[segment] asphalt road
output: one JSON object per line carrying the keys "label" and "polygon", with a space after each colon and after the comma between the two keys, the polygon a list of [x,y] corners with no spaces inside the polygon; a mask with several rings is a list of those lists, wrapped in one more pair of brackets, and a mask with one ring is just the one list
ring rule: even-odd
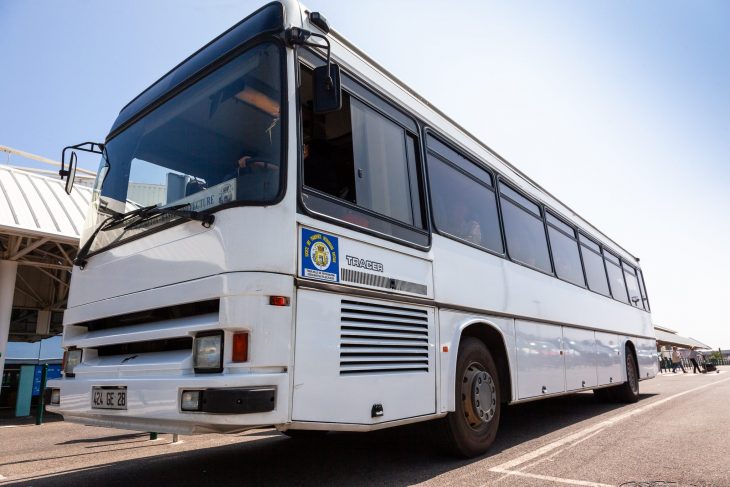
{"label": "asphalt road", "polygon": [[[75,425],[55,420],[39,427],[30,425],[0,426],[0,484],[37,486],[92,485],[96,487],[163,485],[183,486],[272,485],[356,486],[361,485],[502,486],[585,485],[657,485],[730,486],[730,368],[718,374],[661,376],[641,383],[642,398],[636,405],[599,404],[590,392],[505,408],[498,439],[488,455],[472,460],[456,460],[441,453],[429,439],[428,423],[365,434],[332,433],[318,440],[291,440],[272,430],[259,430],[231,436],[207,435],[184,438],[174,445],[169,434],[153,442],[139,433]],[[642,484],[653,480],[666,483]]]}

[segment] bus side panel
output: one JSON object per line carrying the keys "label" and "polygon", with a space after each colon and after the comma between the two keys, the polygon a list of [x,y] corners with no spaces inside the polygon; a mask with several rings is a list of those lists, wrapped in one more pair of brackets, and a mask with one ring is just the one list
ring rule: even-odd
{"label": "bus side panel", "polygon": [[562,327],[520,320],[515,320],[516,336],[518,388],[518,398],[522,399],[563,392],[565,391],[565,362],[562,353]]}
{"label": "bus side panel", "polygon": [[623,346],[618,335],[607,333],[595,331],[597,352],[598,372],[598,385],[604,385],[623,382],[625,377],[624,366],[624,354],[622,350]]}
{"label": "bus side panel", "polygon": [[596,343],[595,338],[595,331],[589,330],[563,327],[563,340],[565,356],[566,378],[566,390],[570,391],[597,385]]}
{"label": "bus side panel", "polygon": [[658,372],[658,353],[656,347],[656,341],[649,339],[631,339],[635,342],[640,379],[654,378]]}
{"label": "bus side panel", "polygon": [[297,308],[293,408],[292,421],[362,424],[373,424],[436,413],[435,329],[433,308],[311,290],[299,289],[297,296]]}

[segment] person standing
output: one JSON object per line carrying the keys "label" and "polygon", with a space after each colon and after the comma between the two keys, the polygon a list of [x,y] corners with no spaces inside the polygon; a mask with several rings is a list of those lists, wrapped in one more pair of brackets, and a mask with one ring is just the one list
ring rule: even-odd
{"label": "person standing", "polygon": [[701,353],[698,352],[697,357],[697,361],[701,370],[702,373],[707,373],[706,362],[705,356]]}
{"label": "person standing", "polygon": [[661,352],[661,354],[662,368],[668,373],[670,372],[671,366],[671,352],[667,349],[663,348]]}
{"label": "person standing", "polygon": [[687,373],[683,366],[682,362],[682,358],[676,346],[673,346],[671,355],[672,367],[672,372],[675,373],[678,366],[682,369],[683,373]]}
{"label": "person standing", "polygon": [[698,373],[698,372],[702,373],[702,369],[699,366],[697,358],[698,358],[698,354],[695,348],[691,348],[689,355],[689,359],[693,366],[693,373]]}

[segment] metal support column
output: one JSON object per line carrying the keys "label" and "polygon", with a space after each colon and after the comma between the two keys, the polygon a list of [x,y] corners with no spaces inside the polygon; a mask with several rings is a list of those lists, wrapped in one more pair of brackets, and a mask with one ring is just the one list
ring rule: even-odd
{"label": "metal support column", "polygon": [[2,378],[9,334],[15,287],[18,263],[14,261],[0,260],[0,380]]}

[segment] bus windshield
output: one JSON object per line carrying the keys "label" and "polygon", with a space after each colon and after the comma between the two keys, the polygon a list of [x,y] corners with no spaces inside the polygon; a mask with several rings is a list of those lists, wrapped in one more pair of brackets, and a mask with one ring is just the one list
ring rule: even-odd
{"label": "bus windshield", "polygon": [[[265,43],[250,49],[157,107],[107,142],[106,150],[99,169],[92,203],[96,208],[85,237],[111,212],[126,212],[149,205],[176,206],[186,204],[185,210],[210,211],[227,204],[263,204],[275,200],[282,185],[281,121],[282,89],[281,52],[275,44]],[[161,216],[128,229],[118,228],[99,234],[91,248],[92,252],[142,233],[148,232],[177,218],[168,215]]]}

